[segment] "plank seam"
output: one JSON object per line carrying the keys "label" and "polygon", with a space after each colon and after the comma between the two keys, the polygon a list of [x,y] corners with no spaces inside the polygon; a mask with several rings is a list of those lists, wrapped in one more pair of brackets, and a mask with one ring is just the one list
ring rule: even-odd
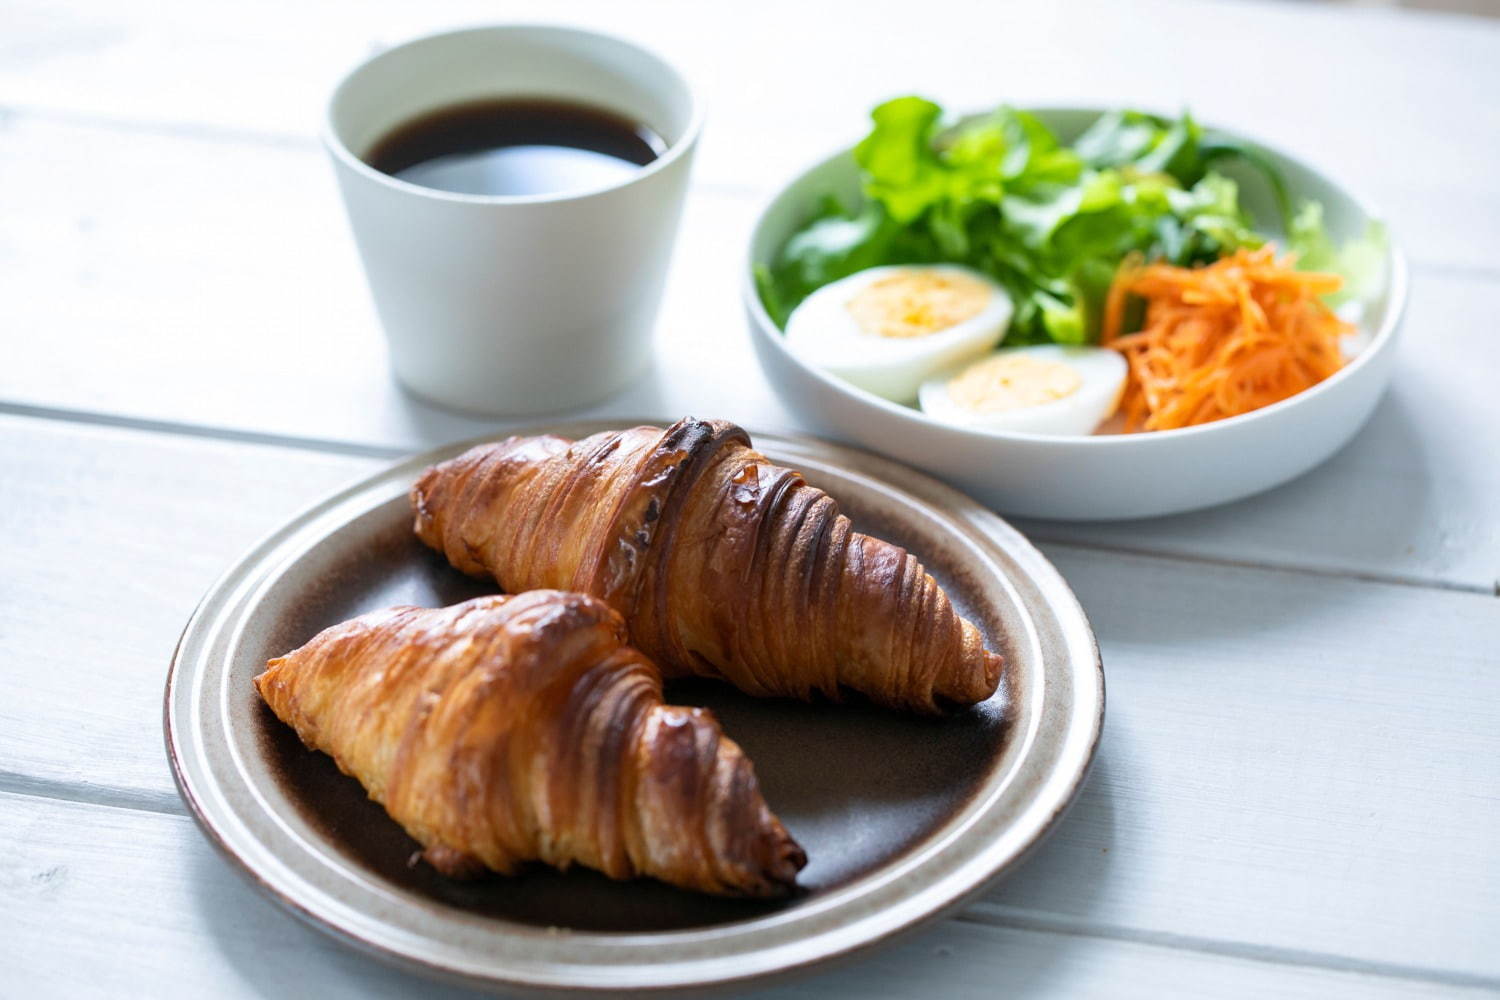
{"label": "plank seam", "polygon": [[[949,918],[957,922],[986,927],[1105,940],[1269,964],[1467,988],[1500,989],[1500,979],[1473,974],[1372,961],[1328,953],[1103,924],[1037,911],[1030,911],[989,903],[979,903]],[[16,795],[81,805],[142,811],[182,819],[189,818],[179,798],[174,794],[111,788],[0,772],[0,795]]]}
{"label": "plank seam", "polygon": [[[10,119],[27,120],[77,127],[202,142],[251,144],[269,148],[310,152],[319,148],[319,140],[312,135],[181,121],[124,118],[88,112],[73,112],[39,105],[0,105],[0,122]],[[1415,273],[1437,277],[1463,278],[1487,282],[1500,282],[1500,268],[1490,264],[1408,258]],[[769,189],[748,184],[693,180],[691,187],[693,191],[760,201],[769,195]]]}
{"label": "plank seam", "polygon": [[282,149],[315,150],[318,145],[317,139],[310,135],[183,121],[135,119],[37,106],[8,104],[0,106],[0,121],[29,120],[44,123],[193,141],[237,143]]}
{"label": "plank seam", "polygon": [[140,789],[133,789],[25,775],[10,771],[0,771],[0,793],[47,799],[84,805],[123,809],[182,817],[188,814],[177,794]]}
{"label": "plank seam", "polygon": [[[0,414],[91,426],[98,426],[185,437],[391,461],[411,456],[416,449],[244,430],[62,408],[0,401]],[[1029,539],[1037,544],[1081,551],[1182,562],[1197,565],[1299,575],[1500,597],[1500,578],[1488,586],[1414,575],[1372,573],[1349,569],[1323,568],[1292,563],[1258,562],[1201,554],[1186,553],[1067,538],[1037,528],[1020,518]]]}
{"label": "plank seam", "polygon": [[1331,953],[1125,927],[989,903],[980,903],[954,916],[955,920],[976,925],[1108,940],[1219,956],[1280,966],[1290,966],[1447,986],[1493,990],[1500,989],[1500,979],[1459,971],[1427,968],[1355,958]]}
{"label": "plank seam", "polygon": [[349,456],[393,460],[410,456],[416,449],[254,431],[62,408],[0,401],[0,414],[17,416],[90,426],[99,426],[236,443],[261,445]]}
{"label": "plank seam", "polygon": [[[0,106],[0,125],[12,121],[28,121],[136,135],[210,143],[236,143],[290,151],[316,152],[322,143],[313,135],[183,121],[121,118],[86,112],[75,112],[38,106],[9,104]],[[748,184],[693,180],[691,190],[722,196],[735,196],[758,200],[767,193],[762,189]],[[1500,269],[1496,269],[1495,278],[1500,281]]]}
{"label": "plank seam", "polygon": [[1114,543],[1089,541],[1049,535],[1043,531],[1034,531],[1027,525],[1026,535],[1034,544],[1085,551],[1100,552],[1130,557],[1171,560],[1212,567],[1286,573],[1332,579],[1351,580],[1369,583],[1500,597],[1500,579],[1490,586],[1408,574],[1370,572],[1351,569],[1325,568],[1295,563],[1257,562],[1228,557],[1142,548]]}

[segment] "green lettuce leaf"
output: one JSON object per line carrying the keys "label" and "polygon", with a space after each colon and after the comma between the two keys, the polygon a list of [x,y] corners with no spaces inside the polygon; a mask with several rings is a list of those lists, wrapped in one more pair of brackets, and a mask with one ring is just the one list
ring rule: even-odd
{"label": "green lettuce leaf", "polygon": [[869,267],[885,264],[948,262],[964,264],[996,280],[1016,306],[1006,343],[1085,343],[1097,339],[1102,304],[1119,263],[1132,254],[1186,266],[1209,262],[1242,247],[1258,247],[1265,241],[1240,203],[1236,183],[1212,168],[1221,160],[1238,157],[1268,177],[1290,239],[1306,267],[1323,264],[1348,276],[1385,257],[1357,242],[1335,252],[1317,212],[1304,207],[1294,217],[1280,173],[1256,148],[1206,132],[1187,114],[1171,119],[1132,110],[1103,115],[1070,146],[1065,146],[1036,116],[1007,106],[956,125],[945,123],[940,105],[909,95],[874,108],[871,131],[853,151],[862,175],[865,201],[852,211],[830,199],[820,206],[757,278],[763,303],[779,325],[812,290]]}
{"label": "green lettuce leaf", "polygon": [[1362,235],[1338,247],[1324,226],[1322,205],[1309,201],[1303,203],[1294,216],[1288,231],[1287,248],[1297,255],[1297,267],[1302,270],[1332,272],[1344,277],[1344,287],[1326,298],[1331,305],[1366,298],[1373,293],[1383,279],[1388,255],[1388,240],[1385,228],[1380,222],[1371,222]]}
{"label": "green lettuce leaf", "polygon": [[933,147],[934,132],[941,115],[940,106],[919,97],[905,97],[890,101],[877,107],[872,114],[874,129],[855,147],[855,158],[864,173],[865,189],[870,198],[881,204],[895,223],[910,223],[948,195],[951,183],[950,170],[939,158]]}

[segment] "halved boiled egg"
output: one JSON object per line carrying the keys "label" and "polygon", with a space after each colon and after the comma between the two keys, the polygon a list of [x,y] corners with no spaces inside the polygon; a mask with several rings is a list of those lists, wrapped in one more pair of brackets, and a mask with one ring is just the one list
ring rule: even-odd
{"label": "halved boiled egg", "polygon": [[1125,384],[1128,369],[1122,355],[1109,348],[1038,345],[999,350],[980,360],[965,363],[927,381],[919,388],[920,407],[923,412],[945,422],[975,429],[1063,435],[1089,435],[1115,412]]}
{"label": "halved boiled egg", "polygon": [[787,347],[801,359],[886,399],[904,403],[915,402],[922,381],[946,368],[983,355],[1001,341],[1012,313],[1011,300],[999,285],[975,271],[954,265],[898,265],[870,268],[820,288],[800,304],[790,316],[785,330]]}

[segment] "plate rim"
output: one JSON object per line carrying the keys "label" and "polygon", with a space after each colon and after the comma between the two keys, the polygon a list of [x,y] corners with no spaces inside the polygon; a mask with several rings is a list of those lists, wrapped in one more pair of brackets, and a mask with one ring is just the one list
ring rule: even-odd
{"label": "plate rim", "polygon": [[[953,911],[1021,863],[1047,839],[1076,800],[1092,768],[1102,735],[1106,696],[1102,661],[1096,636],[1082,606],[1060,572],[1035,545],[993,510],[923,472],[881,455],[793,430],[749,431],[754,445],[775,454],[780,444],[814,450],[817,461],[877,481],[924,506],[961,521],[1009,556],[1025,558],[1026,576],[1046,608],[1056,616],[1067,647],[1081,635],[1086,656],[1069,656],[1072,697],[1078,699],[1056,739],[1060,754],[1004,829],[1027,828],[1020,846],[997,854],[982,848],[966,868],[979,862],[980,874],[958,869],[905,892],[907,901],[957,878],[963,884],[894,923],[852,936],[836,933],[868,923],[872,913],[855,910],[831,927],[811,928],[810,943],[833,936],[839,940],[771,966],[740,973],[732,966],[713,975],[655,983],[630,983],[630,989],[656,995],[737,988],[781,980],[862,955]],[[209,652],[215,630],[205,615],[233,616],[238,607],[229,601],[260,563],[316,520],[374,490],[405,469],[439,462],[474,446],[514,435],[555,434],[576,438],[603,430],[642,425],[663,426],[662,419],[605,418],[601,419],[546,421],[493,431],[398,458],[301,508],[251,545],[211,585],[193,609],[174,647],[164,686],[162,720],[165,749],[176,788],[199,829],[243,878],[302,922],[386,964],[454,984],[535,995],[599,995],[613,990],[596,982],[553,982],[478,973],[374,942],[275,883],[231,843],[210,814],[189,772],[181,733],[190,720],[176,718],[175,706],[183,691],[184,657],[196,638],[200,656]],[[1067,750],[1085,728],[1083,746]],[[644,932],[648,939],[679,932]],[[609,936],[575,931],[578,938]],[[688,964],[704,965],[701,956]]]}

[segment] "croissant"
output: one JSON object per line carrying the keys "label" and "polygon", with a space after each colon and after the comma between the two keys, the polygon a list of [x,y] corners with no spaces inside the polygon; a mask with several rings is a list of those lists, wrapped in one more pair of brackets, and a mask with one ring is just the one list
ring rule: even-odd
{"label": "croissant", "polygon": [[487,868],[510,874],[530,860],[565,868],[577,862],[620,880],[644,874],[690,889],[718,894],[768,897],[786,894],[807,859],[762,799],[751,763],[706,710],[664,706],[657,667],[625,642],[625,624],[605,603],[584,594],[536,591],[516,596],[490,596],[435,610],[406,606],[375,612],[327,629],[299,649],[271,661],[254,684],[276,715],[294,728],[306,745],[327,752],[424,847],[423,857],[444,875],[467,876]]}
{"label": "croissant", "polygon": [[838,699],[845,687],[885,705],[928,713],[983,701],[996,690],[1003,663],[915,558],[900,547],[855,531],[831,497],[753,450],[746,432],[731,423],[687,418],[666,429],[643,427],[597,434],[576,442],[554,436],[516,438],[480,446],[425,471],[411,491],[416,534],[463,572],[493,576],[507,592],[548,586],[598,595],[626,617],[633,643],[672,676],[698,675],[726,680],[751,695]]}

